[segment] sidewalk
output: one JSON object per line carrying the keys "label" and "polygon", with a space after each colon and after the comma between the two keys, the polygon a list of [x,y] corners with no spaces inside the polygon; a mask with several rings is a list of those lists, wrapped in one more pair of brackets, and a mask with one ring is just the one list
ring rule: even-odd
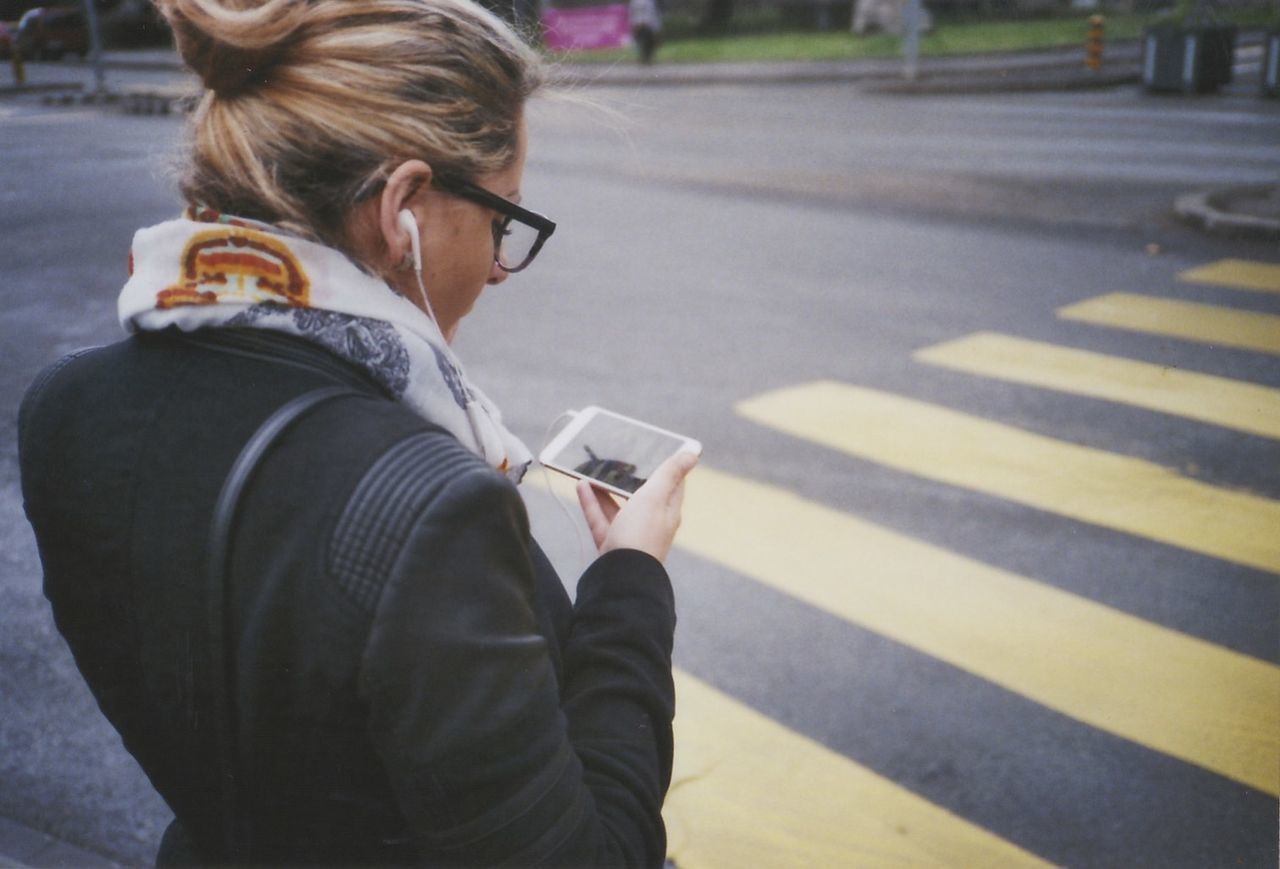
{"label": "sidewalk", "polygon": [[[1090,71],[1084,65],[1084,46],[984,54],[921,57],[916,79],[906,81],[904,60],[898,57],[821,61],[783,61],[696,63],[658,63],[647,66],[629,62],[613,64],[585,62],[556,64],[558,79],[568,84],[604,86],[649,85],[782,84],[801,82],[851,82],[876,92],[909,93],[942,93],[1084,89],[1139,82],[1141,78],[1141,41],[1134,39],[1106,42],[1100,71]],[[182,62],[171,48],[104,51],[104,66],[110,70],[170,72],[184,72]],[[1242,33],[1237,42],[1237,62],[1260,51],[1260,33]],[[88,68],[87,61],[66,65],[67,69]]]}
{"label": "sidewalk", "polygon": [[1082,47],[977,55],[921,57],[915,81],[907,81],[902,58],[864,58],[839,61],[679,64],[626,65],[566,64],[559,67],[565,80],[573,84],[592,85],[784,84],[802,82],[849,82],[870,93],[973,93],[1022,90],[1063,90],[1109,86],[1140,81],[1140,45],[1135,41],[1109,43],[1101,72],[1095,73],[1084,68]]}
{"label": "sidewalk", "polygon": [[[1020,90],[1037,85],[1043,89],[1105,87],[1139,80],[1140,45],[1136,40],[1108,42],[1101,72],[1095,73],[1084,68],[1082,46],[1022,52],[920,58],[919,74],[910,92],[993,90],[996,83],[1003,90]],[[631,63],[561,63],[555,66],[558,80],[571,85],[617,86],[638,85],[775,84],[831,81],[875,85],[879,83],[904,84],[904,61],[897,57],[852,59],[841,61],[788,61],[684,64],[658,63],[648,66]],[[184,67],[174,51],[164,48],[104,51],[103,59],[106,70],[183,73]],[[91,65],[87,61],[59,64],[58,69],[82,74]],[[13,88],[0,80],[0,92]]]}
{"label": "sidewalk", "polygon": [[[1085,68],[1083,46],[992,54],[921,57],[915,78],[908,80],[902,58],[864,58],[836,61],[788,61],[679,64],[657,62],[649,67],[635,63],[559,63],[554,66],[556,80],[568,86],[681,86],[727,84],[785,84],[811,82],[849,82],[865,92],[889,94],[935,94],[1070,90],[1112,87],[1140,82],[1141,46],[1139,40],[1120,40],[1107,43],[1098,72]],[[112,71],[183,74],[185,69],[172,48],[104,51],[104,69]],[[33,82],[25,87],[78,89],[71,76],[82,82],[92,67],[84,61],[54,65],[30,63],[28,68],[65,79],[61,84]],[[1238,60],[1261,51],[1259,34],[1242,34],[1238,42]],[[4,81],[12,78],[0,72],[0,94],[25,92]]]}

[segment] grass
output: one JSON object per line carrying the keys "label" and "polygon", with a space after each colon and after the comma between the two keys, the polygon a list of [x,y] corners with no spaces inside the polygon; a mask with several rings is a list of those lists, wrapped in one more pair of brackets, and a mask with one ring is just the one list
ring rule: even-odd
{"label": "grass", "polygon": [[[660,63],[748,62],[840,60],[898,56],[902,47],[899,37],[883,34],[856,36],[845,26],[825,31],[798,28],[783,21],[755,18],[734,23],[726,33],[715,35],[700,33],[692,20],[675,19],[668,22],[666,36],[657,56]],[[936,20],[933,31],[921,37],[920,49],[922,56],[935,56],[1015,51],[1083,45],[1090,13],[1085,12],[1016,20]],[[1106,40],[1138,38],[1144,26],[1154,21],[1154,15],[1116,14],[1106,16]],[[570,53],[562,58],[574,62],[599,63],[630,63],[636,58],[633,49],[618,49]],[[1262,27],[1270,14],[1264,10],[1243,10],[1231,17],[1242,27]]]}

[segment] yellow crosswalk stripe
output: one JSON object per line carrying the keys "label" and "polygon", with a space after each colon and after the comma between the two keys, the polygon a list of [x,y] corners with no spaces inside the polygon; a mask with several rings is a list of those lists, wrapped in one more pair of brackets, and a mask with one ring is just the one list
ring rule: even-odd
{"label": "yellow crosswalk stripe", "polygon": [[1280,574],[1280,502],[1192,480],[1151,462],[1081,446],[945,408],[875,390],[826,381],[772,392],[740,403],[736,409],[747,418],[808,440],[922,477],[978,491],[1086,522]]}
{"label": "yellow crosswalk stripe", "polygon": [[1178,277],[1180,281],[1220,285],[1241,289],[1280,293],[1280,264],[1276,264],[1240,259],[1224,259],[1206,265],[1181,272]]}
{"label": "yellow crosswalk stripe", "polygon": [[[1039,858],[726,695],[691,674],[676,668],[675,762],[671,788],[664,809],[670,854],[682,869],[710,867],[880,866],[1044,866]],[[539,513],[552,507],[543,495],[573,500],[573,483],[560,474],[530,474],[521,488]],[[590,558],[570,544],[563,555],[570,560]]]}
{"label": "yellow crosswalk stripe", "polygon": [[1085,723],[1275,795],[1280,794],[1280,668],[891,531],[775,487],[739,478],[702,466],[690,478],[678,546],[789,595],[953,665]]}
{"label": "yellow crosswalk stripe", "polygon": [[754,711],[687,673],[677,671],[676,753],[672,787],[663,810],[669,834],[669,853],[681,869],[757,867],[922,866],[1044,866],[1041,859],[937,806],[831,750]]}
{"label": "yellow crosswalk stripe", "polygon": [[1127,404],[1280,440],[1280,390],[1246,382],[1048,344],[990,332],[982,332],[916,352],[915,360],[973,374]]}
{"label": "yellow crosswalk stripe", "polygon": [[1216,306],[1116,292],[1060,308],[1057,313],[1060,317],[1098,325],[1180,338],[1205,343],[1275,354],[1280,354],[1280,315],[1239,311]]}

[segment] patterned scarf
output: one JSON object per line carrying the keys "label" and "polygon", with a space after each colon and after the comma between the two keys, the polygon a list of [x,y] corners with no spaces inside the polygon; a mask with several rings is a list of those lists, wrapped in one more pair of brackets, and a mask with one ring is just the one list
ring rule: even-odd
{"label": "patterned scarf", "polygon": [[434,321],[382,280],[364,272],[339,251],[281,232],[277,227],[204,209],[188,209],[183,218],[140,230],[134,236],[130,262],[130,277],[117,300],[121,324],[129,333],[177,327],[185,331],[211,327],[246,327],[279,331],[309,339],[359,367],[420,416],[452,433],[463,445],[518,483],[533,458],[525,445],[503,426],[498,408],[469,381]]}

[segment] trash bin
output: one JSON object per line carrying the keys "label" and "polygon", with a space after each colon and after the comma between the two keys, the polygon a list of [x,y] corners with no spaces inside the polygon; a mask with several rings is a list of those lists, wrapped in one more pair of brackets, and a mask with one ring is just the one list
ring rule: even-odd
{"label": "trash bin", "polygon": [[1237,28],[1230,24],[1194,24],[1166,22],[1146,28],[1143,35],[1143,84],[1148,91],[1159,92],[1212,93],[1231,81]]}

